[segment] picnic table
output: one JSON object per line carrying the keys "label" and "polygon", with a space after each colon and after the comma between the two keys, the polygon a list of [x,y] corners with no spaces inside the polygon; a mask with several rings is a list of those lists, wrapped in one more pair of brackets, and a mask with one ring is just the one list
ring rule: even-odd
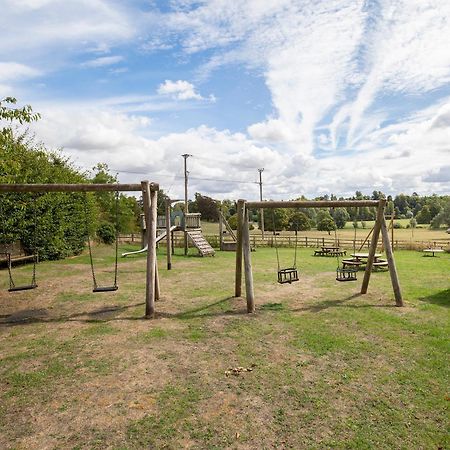
{"label": "picnic table", "polygon": [[[435,253],[442,253],[445,251],[441,248],[427,248],[422,251],[426,254],[422,256],[429,256],[434,257],[436,256]],[[430,254],[431,252],[431,256]]]}
{"label": "picnic table", "polygon": [[[361,260],[366,259],[369,257],[369,253],[367,252],[362,252],[364,253],[359,252],[349,255],[351,256],[356,259],[357,259]],[[379,253],[375,253],[374,258],[375,262],[376,261],[383,255]]]}
{"label": "picnic table", "polygon": [[[349,267],[363,267],[367,264],[367,260],[369,256],[369,253],[363,253],[357,252],[359,253],[354,253],[350,255],[354,259],[348,260],[343,260],[342,263],[344,268]],[[373,268],[374,270],[381,269],[388,269],[388,262],[380,257],[383,255],[379,253],[375,253],[374,257]]]}
{"label": "picnic table", "polygon": [[346,255],[346,250],[342,250],[340,247],[336,246],[323,246],[322,245],[321,250],[315,250],[314,255],[315,256],[342,256]]}

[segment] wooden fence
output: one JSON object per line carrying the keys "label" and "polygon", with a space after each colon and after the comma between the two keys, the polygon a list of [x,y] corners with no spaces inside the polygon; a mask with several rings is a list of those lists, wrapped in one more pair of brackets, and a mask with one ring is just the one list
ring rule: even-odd
{"label": "wooden fence", "polygon": [[[432,247],[440,247],[446,249],[450,249],[450,239],[435,239],[426,241],[394,240],[393,246],[394,250],[419,250]],[[250,235],[250,242],[253,247],[275,247],[275,242],[277,247],[294,247],[296,240],[295,236],[287,236],[283,235],[277,236],[268,236],[264,239],[259,235]],[[336,243],[334,237],[318,237],[298,236],[297,243],[298,247],[309,248],[319,248],[323,246],[334,246]],[[337,246],[347,249],[360,248],[365,239],[337,239]],[[141,234],[119,235],[119,242],[124,243],[141,243]],[[209,242],[215,249],[219,247],[219,234],[204,235]],[[184,247],[184,237],[182,233],[174,235],[174,247]],[[370,238],[364,245],[363,249],[369,249],[370,243]],[[378,244],[381,248],[381,237]],[[165,241],[161,244],[165,246]]]}

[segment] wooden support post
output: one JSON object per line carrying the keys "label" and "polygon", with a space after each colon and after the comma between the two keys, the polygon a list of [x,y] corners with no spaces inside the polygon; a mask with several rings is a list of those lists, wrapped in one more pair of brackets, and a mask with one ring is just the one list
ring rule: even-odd
{"label": "wooden support post", "polygon": [[141,181],[143,196],[144,210],[146,219],[147,229],[147,240],[148,244],[146,274],[146,305],[145,318],[153,318],[155,314],[155,298],[156,264],[156,229],[157,207],[157,193],[150,191],[149,181]]}
{"label": "wooden support post", "polygon": [[242,229],[244,210],[244,206],[245,200],[240,199],[237,203],[237,233],[236,254],[235,277],[235,297],[240,297],[242,292],[242,250],[243,246],[242,239]]}
{"label": "wooden support post", "polygon": [[141,248],[144,248],[147,244],[146,222],[145,218],[145,214],[140,214],[140,218],[141,236]]}
{"label": "wooden support post", "polygon": [[223,248],[223,221],[221,211],[219,211],[219,248],[222,252]]}
{"label": "wooden support post", "polygon": [[387,258],[391,281],[395,297],[396,305],[400,307],[403,306],[403,302],[402,295],[397,272],[393,253],[392,248],[389,241],[389,234],[384,217],[381,223],[381,232]]}
{"label": "wooden support post", "polygon": [[391,239],[392,251],[394,251],[394,221],[395,215],[393,212],[391,222]]}
{"label": "wooden support post", "polygon": [[253,278],[251,262],[251,251],[250,244],[249,227],[249,223],[248,210],[244,207],[243,221],[242,228],[242,243],[244,262],[245,283],[246,291],[247,312],[252,314],[255,310],[254,301],[254,293]]}
{"label": "wooden support post", "polygon": [[171,226],[171,218],[170,216],[171,202],[167,197],[165,206],[166,226],[166,243],[167,265],[167,270],[171,270],[172,262],[172,255],[171,251],[172,247],[172,235],[170,230]]}
{"label": "wooden support post", "polygon": [[158,267],[157,258],[155,258],[155,301],[161,300],[160,299],[160,289],[159,274]]}
{"label": "wooden support post", "polygon": [[386,203],[386,199],[380,199],[379,202],[377,211],[376,220],[374,225],[372,237],[370,245],[369,254],[364,275],[363,282],[361,288],[361,294],[367,294],[368,286],[373,266],[374,258],[376,251],[380,232],[381,228],[381,224],[384,219],[384,211]]}
{"label": "wooden support post", "polygon": [[184,255],[188,255],[188,235],[185,227],[184,234]]}

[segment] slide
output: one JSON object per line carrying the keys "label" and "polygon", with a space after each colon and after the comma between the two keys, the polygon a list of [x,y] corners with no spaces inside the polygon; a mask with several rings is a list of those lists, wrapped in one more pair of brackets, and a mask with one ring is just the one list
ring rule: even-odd
{"label": "slide", "polygon": [[[131,255],[137,255],[135,254],[145,253],[148,249],[148,245],[145,246],[145,247],[139,250],[135,251],[122,253],[122,255],[120,256],[125,257]],[[156,241],[157,244],[159,242],[166,237],[166,230],[164,230],[161,234],[157,236]],[[178,226],[172,226],[170,229],[170,231],[174,231],[177,227]]]}

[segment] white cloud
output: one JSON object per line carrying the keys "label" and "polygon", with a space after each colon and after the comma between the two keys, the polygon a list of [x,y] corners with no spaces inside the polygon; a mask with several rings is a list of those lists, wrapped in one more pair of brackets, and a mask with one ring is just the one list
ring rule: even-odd
{"label": "white cloud", "polygon": [[161,95],[168,95],[175,99],[182,100],[189,100],[193,99],[198,100],[203,100],[204,98],[199,94],[195,90],[195,86],[187,81],[181,80],[174,81],[170,80],[165,80],[158,88],[157,92]]}
{"label": "white cloud", "polygon": [[41,71],[32,67],[22,64],[14,62],[0,62],[0,79],[2,82],[9,81],[14,81],[31,78],[37,77],[43,74]]}
{"label": "white cloud", "polygon": [[123,56],[116,55],[114,56],[108,56],[100,57],[86,61],[86,62],[82,63],[82,66],[85,67],[95,68],[109,66],[114,65],[124,60]]}
{"label": "white cloud", "polygon": [[[171,61],[205,62],[200,66],[190,65],[180,77],[192,78],[192,69],[203,81],[222,66],[236,64],[263,78],[270,95],[272,110],[255,123],[241,123],[246,135],[199,124],[183,132],[160,132],[171,125],[157,112],[210,105],[214,98],[200,95],[198,86],[182,79],[167,80],[158,87],[158,95],[126,95],[122,98],[93,99],[92,103],[43,105],[32,103],[45,117],[36,127],[38,137],[54,147],[63,146],[81,164],[89,166],[103,160],[119,170],[143,171],[162,184],[171,183],[181,196],[181,182],[173,177],[182,166],[181,152],[197,155],[191,159],[192,191],[213,192],[223,196],[257,198],[258,194],[252,183],[257,167],[266,167],[267,197],[282,198],[333,192],[341,194],[378,189],[388,192],[411,189],[420,192],[449,191],[444,182],[449,155],[450,99],[433,100],[426,94],[433,90],[433,98],[440,98],[436,88],[449,85],[450,77],[450,2],[443,0],[382,0],[375,2],[360,0],[251,0],[171,1],[172,12],[142,14],[134,2],[106,2],[102,0],[9,0],[2,3],[3,27],[0,55],[3,61],[15,61],[0,64],[1,92],[17,86],[17,81],[29,79],[84,57],[90,67],[110,66],[122,60],[113,54],[118,46],[133,43],[133,48],[150,52],[171,50]],[[200,178],[228,179],[224,184],[193,179]],[[411,114],[416,101],[430,106]],[[244,177],[250,185],[234,183]],[[155,122],[143,117],[144,113],[153,115]],[[218,91],[221,98],[228,93]]]}

